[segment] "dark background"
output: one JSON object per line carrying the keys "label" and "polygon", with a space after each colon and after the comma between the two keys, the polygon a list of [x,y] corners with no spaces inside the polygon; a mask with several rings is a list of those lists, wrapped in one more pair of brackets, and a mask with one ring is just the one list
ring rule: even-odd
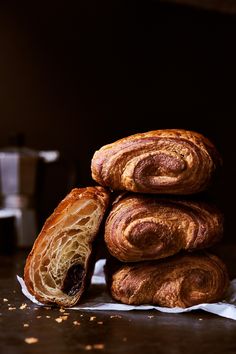
{"label": "dark background", "polygon": [[224,159],[224,167],[222,175],[212,194],[224,212],[226,221],[225,242],[236,242],[234,237],[236,160],[235,153],[235,132],[232,125],[236,115],[235,95],[236,75],[236,53],[235,49],[236,27],[236,16],[182,6],[162,4],[157,1],[55,1],[42,2],[0,1],[0,148],[8,144],[9,135],[15,132],[24,132],[27,146],[36,149],[58,149],[61,153],[61,161],[44,167],[41,179],[41,190],[38,206],[42,222],[52,211],[61,198],[74,186],[84,186],[93,184],[90,174],[90,161],[96,149],[119,138],[138,132],[164,128],[181,128],[199,131],[215,142]]}

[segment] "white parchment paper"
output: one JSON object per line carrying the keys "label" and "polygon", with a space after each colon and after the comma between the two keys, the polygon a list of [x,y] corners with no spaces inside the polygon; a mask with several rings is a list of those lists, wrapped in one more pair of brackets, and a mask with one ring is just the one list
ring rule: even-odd
{"label": "white parchment paper", "polygon": [[[236,320],[236,279],[231,281],[226,298],[224,301],[216,303],[204,303],[186,308],[169,308],[150,305],[138,305],[140,306],[127,305],[116,302],[110,297],[106,289],[103,268],[106,261],[102,259],[97,262],[95,266],[94,274],[92,278],[92,285],[90,294],[88,294],[88,298],[77,306],[72,307],[73,310],[86,310],[119,311],[142,310],[152,310],[152,309],[168,313],[182,313],[197,310],[201,310],[215,314],[224,317]],[[26,297],[34,303],[40,306],[45,306],[37,301],[28,291],[22,278],[17,275],[17,279],[21,286],[21,290]]]}

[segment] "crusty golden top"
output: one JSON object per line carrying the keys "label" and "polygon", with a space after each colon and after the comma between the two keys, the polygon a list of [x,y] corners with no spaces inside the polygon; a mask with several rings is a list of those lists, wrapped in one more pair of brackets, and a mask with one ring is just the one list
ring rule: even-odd
{"label": "crusty golden top", "polygon": [[107,186],[115,190],[127,190],[135,192],[148,193],[158,193],[189,194],[199,192],[205,189],[208,185],[212,178],[213,173],[221,160],[217,151],[213,144],[204,136],[196,132],[177,129],[170,130],[157,130],[133,135],[104,146],[94,154],[91,165],[92,175],[93,179],[103,186]]}

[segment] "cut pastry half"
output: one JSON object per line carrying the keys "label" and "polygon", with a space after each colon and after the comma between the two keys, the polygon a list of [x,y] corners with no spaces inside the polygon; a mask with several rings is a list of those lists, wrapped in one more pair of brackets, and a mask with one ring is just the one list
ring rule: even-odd
{"label": "cut pastry half", "polygon": [[98,234],[100,226],[109,203],[109,193],[104,187],[99,187],[75,188],[62,200],[53,213],[46,221],[26,261],[24,273],[24,279],[29,292],[36,297],[36,299],[45,304],[55,304],[65,307],[70,307],[78,303],[91,278],[95,260],[94,240]]}

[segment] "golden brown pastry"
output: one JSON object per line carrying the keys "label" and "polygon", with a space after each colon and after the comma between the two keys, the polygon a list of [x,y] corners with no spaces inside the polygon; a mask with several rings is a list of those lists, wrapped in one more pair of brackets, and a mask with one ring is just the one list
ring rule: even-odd
{"label": "golden brown pastry", "polygon": [[86,187],[88,188],[73,189],[58,206],[50,217],[46,221],[27,259],[24,272],[24,280],[29,291],[41,302],[47,304],[54,303],[64,307],[72,306],[79,301],[85,289],[89,282],[93,269],[95,258],[93,261],[93,242],[98,233],[100,226],[109,202],[109,193],[102,187]]}
{"label": "golden brown pastry", "polygon": [[219,210],[208,204],[198,202],[159,198],[155,196],[134,194],[129,194],[116,200],[106,220],[105,229],[105,241],[109,251],[113,256],[122,261],[127,262],[133,262],[137,261],[159,259],[175,254],[181,250],[193,250],[205,248],[211,246],[221,238],[223,231],[223,217]]}
{"label": "golden brown pastry", "polygon": [[229,283],[226,267],[218,257],[208,254],[193,254],[171,257],[160,261],[144,262],[127,265],[122,265],[116,270],[112,269],[108,263],[105,270],[107,275],[107,280],[110,291],[113,298],[126,304],[132,304],[136,305],[147,304],[152,304],[167,307],[187,307],[202,303],[208,303],[222,300],[228,287]]}
{"label": "golden brown pastry", "polygon": [[196,132],[175,129],[171,130],[157,130],[133,135],[104,146],[94,154],[91,165],[92,175],[93,179],[103,186],[107,186],[114,190],[125,190],[144,193],[156,193],[189,194],[203,191],[208,185],[212,179],[213,173],[220,162],[220,157],[214,146],[207,138]]}

